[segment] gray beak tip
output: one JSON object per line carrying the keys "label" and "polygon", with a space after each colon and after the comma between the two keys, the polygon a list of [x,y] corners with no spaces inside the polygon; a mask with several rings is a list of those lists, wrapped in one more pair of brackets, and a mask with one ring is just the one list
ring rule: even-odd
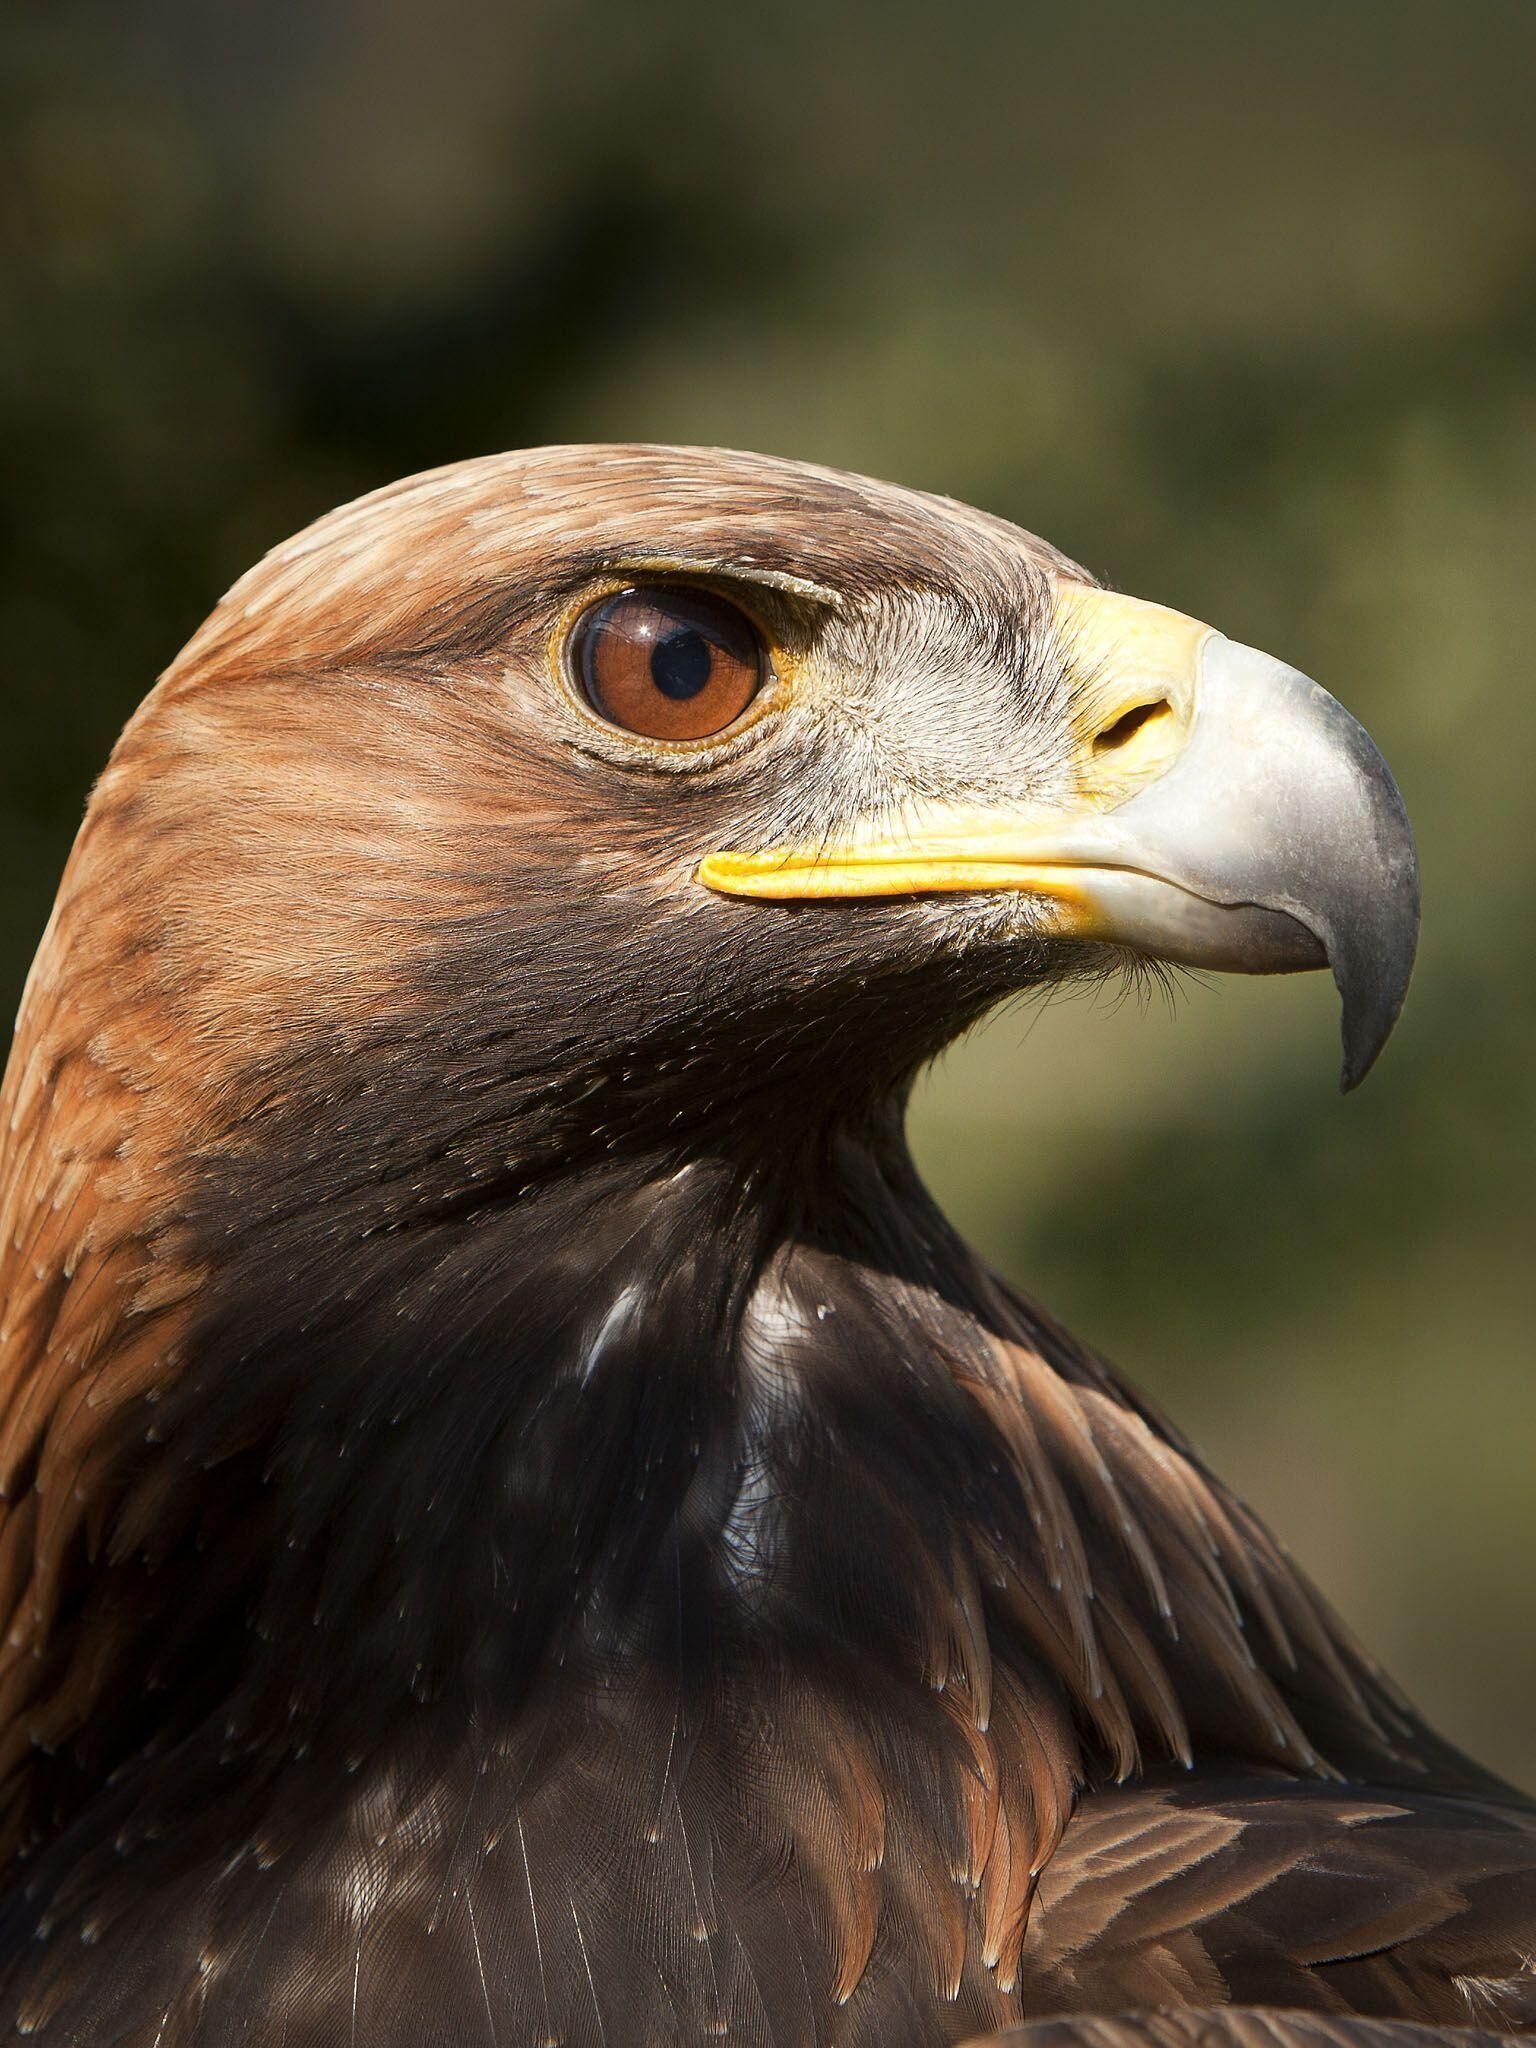
{"label": "gray beak tip", "polygon": [[1339,1084],[1340,1094],[1348,1094],[1358,1087],[1370,1071],[1380,1052],[1391,1029],[1390,1024],[1381,1033],[1372,1035],[1344,1033],[1344,1052]]}
{"label": "gray beak tip", "polygon": [[1363,981],[1335,966],[1335,979],[1344,1005],[1341,1026],[1343,1046],[1341,1092],[1349,1093],[1365,1079],[1382,1050],[1395,1025],[1405,999],[1411,975],[1416,942],[1417,917],[1415,913],[1396,950],[1382,955],[1375,964],[1377,971]]}
{"label": "gray beak tip", "polygon": [[[1358,1087],[1380,1053],[1401,1011],[1413,969],[1419,926],[1420,893],[1416,850],[1403,799],[1382,756],[1362,726],[1319,685],[1254,650],[1214,642],[1207,656],[1207,679],[1224,692],[1240,745],[1230,751],[1229,777],[1243,816],[1271,821],[1269,834],[1250,841],[1247,900],[1286,913],[1314,934],[1331,968],[1342,1002],[1342,1091]],[[1243,843],[1235,828],[1230,843]]]}
{"label": "gray beak tip", "polygon": [[1415,962],[1420,912],[1417,863],[1411,832],[1395,786],[1387,782],[1390,795],[1382,804],[1393,825],[1380,872],[1375,921],[1371,927],[1353,930],[1334,929],[1328,936],[1328,948],[1342,1004],[1343,1061],[1340,1090],[1346,1093],[1357,1087],[1371,1069],[1393,1029],[1405,1001]]}

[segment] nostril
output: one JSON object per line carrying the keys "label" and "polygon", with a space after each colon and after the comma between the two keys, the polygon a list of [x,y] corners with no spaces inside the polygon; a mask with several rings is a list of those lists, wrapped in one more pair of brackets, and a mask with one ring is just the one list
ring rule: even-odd
{"label": "nostril", "polygon": [[1097,754],[1115,750],[1124,746],[1147,726],[1172,716],[1172,708],[1166,699],[1159,699],[1138,705],[1128,710],[1093,739],[1093,750]]}

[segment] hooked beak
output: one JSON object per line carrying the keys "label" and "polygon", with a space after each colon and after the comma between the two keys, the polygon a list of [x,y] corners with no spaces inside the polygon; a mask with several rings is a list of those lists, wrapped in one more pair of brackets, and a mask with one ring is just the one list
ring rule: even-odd
{"label": "hooked beak", "polygon": [[697,878],[719,893],[784,901],[1004,889],[1035,897],[1050,935],[1120,944],[1149,957],[1228,972],[1271,973],[1330,966],[1343,1003],[1343,1088],[1355,1087],[1375,1060],[1403,1004],[1416,948],[1420,891],[1412,836],[1398,788],[1366,731],[1325,691],[1297,671],[1175,612],[1078,584],[1060,585],[1055,614],[1078,695],[1079,794],[1069,807],[928,807],[868,825],[835,845],[709,854]]}

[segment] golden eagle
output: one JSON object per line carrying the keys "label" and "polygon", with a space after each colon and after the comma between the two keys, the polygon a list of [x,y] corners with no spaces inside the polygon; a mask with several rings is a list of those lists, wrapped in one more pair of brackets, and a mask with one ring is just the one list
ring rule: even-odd
{"label": "golden eagle", "polygon": [[1372,743],[1332,698],[1296,672],[1177,613],[1110,593],[1037,538],[953,502],[787,461],[689,448],[542,448],[420,476],[325,518],[238,583],[132,719],[94,793],[28,987],[1,1105],[0,2013],[11,2032],[80,2048],[369,2048],[932,2047],[1021,2026],[1038,2048],[1357,2048],[1536,2023],[1536,1809],[1426,1729],[1269,1536],[1134,1389],[980,1264],[925,1195],[902,1139],[906,1092],[929,1056],[1011,992],[1164,960],[1260,973],[1330,965],[1343,997],[1346,1083],[1364,1074],[1402,1002],[1417,930],[1415,855],[1399,796]]}

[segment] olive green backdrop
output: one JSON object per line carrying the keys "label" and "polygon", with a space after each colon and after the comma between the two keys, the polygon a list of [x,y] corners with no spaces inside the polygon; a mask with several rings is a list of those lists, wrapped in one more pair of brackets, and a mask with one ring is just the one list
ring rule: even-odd
{"label": "olive green backdrop", "polygon": [[1007,1013],[953,1054],[920,1093],[916,1142],[941,1196],[989,1253],[1171,1406],[1453,1735],[1536,1784],[1532,943],[1536,888],[1536,119],[1536,10],[1525,0],[1329,0],[850,6],[381,0],[85,6],[50,0],[7,16],[0,307],[4,525],[0,557],[0,1000],[13,1005],[88,783],[125,714],[223,587],[259,552],[332,503],[414,468],[532,440],[645,437],[764,447],[962,495],[1036,528],[1126,589],[1191,611],[1314,672],[1369,722],[1401,779],[1424,855],[1425,944],[1404,1025],[1362,1094],[1337,1098],[1334,1006],[1322,980],[1187,987],[1176,1005],[1071,1001]]}

